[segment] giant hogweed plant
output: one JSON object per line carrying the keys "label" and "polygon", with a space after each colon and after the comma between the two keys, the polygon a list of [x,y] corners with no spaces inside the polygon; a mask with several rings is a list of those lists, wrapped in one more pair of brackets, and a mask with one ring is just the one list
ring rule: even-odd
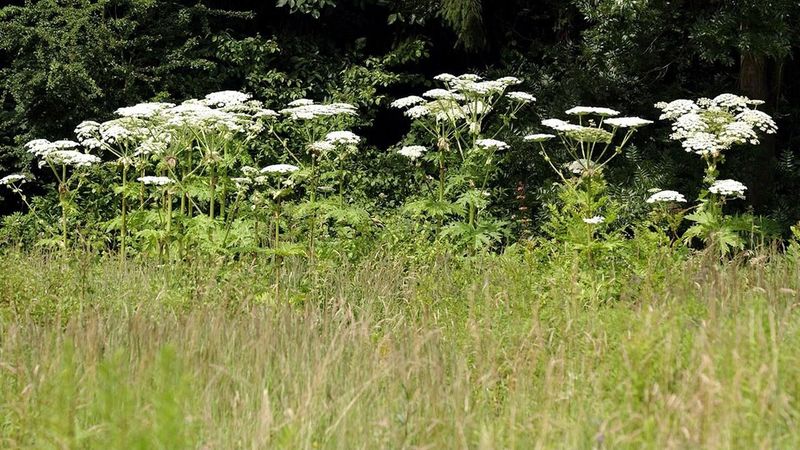
{"label": "giant hogweed plant", "polygon": [[403,109],[406,116],[413,120],[413,126],[422,131],[425,142],[410,142],[397,152],[413,162],[419,170],[417,182],[422,186],[419,195],[403,208],[411,215],[433,223],[441,237],[469,249],[489,248],[499,242],[507,232],[507,222],[494,217],[488,213],[493,196],[488,187],[502,165],[503,151],[509,148],[508,144],[498,138],[510,132],[518,111],[536,100],[530,93],[508,90],[522,82],[515,77],[506,77],[495,80],[483,80],[477,75],[467,74],[459,76],[441,74],[434,78],[444,86],[430,90],[419,96],[410,96],[396,100],[391,106]]}
{"label": "giant hogweed plant", "polygon": [[[538,145],[542,157],[560,180],[559,201],[548,205],[549,219],[543,226],[546,233],[553,239],[583,253],[591,260],[593,255],[604,250],[613,250],[622,240],[619,230],[612,229],[619,207],[608,195],[604,169],[613,159],[622,154],[626,146],[639,128],[653,122],[636,117],[618,117],[620,112],[609,108],[577,106],[566,111],[567,115],[575,117],[574,123],[555,118],[543,120],[541,124],[554,132],[525,135],[524,140]],[[558,141],[560,145],[553,146],[551,142]]]}
{"label": "giant hogweed plant", "polygon": [[[118,118],[102,123],[87,121],[76,127],[77,142],[65,140],[52,142],[40,139],[27,144],[28,150],[40,158],[40,166],[50,166],[58,182],[59,202],[62,212],[60,243],[66,248],[69,244],[69,213],[75,210],[81,185],[95,181],[94,192],[112,192],[119,197],[118,207],[104,224],[107,229],[117,231],[116,247],[124,258],[132,237],[138,249],[165,255],[185,255],[188,247],[211,252],[271,251],[280,253],[280,230],[284,220],[281,205],[285,200],[294,200],[311,211],[308,229],[312,254],[314,237],[320,226],[317,192],[334,183],[337,189],[336,211],[348,210],[345,194],[347,156],[355,151],[359,138],[343,128],[347,121],[340,118],[357,114],[353,105],[338,103],[318,105],[309,100],[297,101],[278,113],[240,92],[223,91],[210,94],[201,100],[188,100],[179,105],[167,103],[144,103],[116,110]],[[290,158],[298,165],[272,164],[261,170],[251,168],[255,145],[266,147],[273,158]],[[3,183],[26,199],[20,186],[28,178],[17,174],[3,178]],[[336,216],[332,208],[329,204],[325,214]]]}
{"label": "giant hogweed plant", "polygon": [[[734,250],[744,248],[746,234],[759,231],[751,215],[725,215],[723,208],[728,201],[745,198],[746,186],[736,180],[719,178],[719,168],[725,161],[726,154],[736,147],[759,144],[760,134],[775,134],[778,127],[769,115],[756,108],[764,102],[733,94],[725,93],[713,98],[701,98],[697,100],[681,99],[655,104],[662,112],[660,119],[672,121],[672,133],[669,138],[680,142],[685,151],[699,156],[705,163],[704,187],[699,195],[698,204],[685,218],[692,223],[683,236],[684,242],[689,243],[694,239],[700,239],[708,246],[725,255]],[[676,201],[673,193],[660,197],[656,194],[648,200],[653,202]],[[681,196],[676,200],[681,202],[686,200]]]}

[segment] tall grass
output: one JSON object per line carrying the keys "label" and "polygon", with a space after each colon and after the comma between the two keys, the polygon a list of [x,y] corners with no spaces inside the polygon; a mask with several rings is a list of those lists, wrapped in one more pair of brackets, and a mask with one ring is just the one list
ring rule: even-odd
{"label": "tall grass", "polygon": [[[774,254],[746,263],[716,264],[698,257],[682,263],[655,261],[645,277],[604,273],[595,284],[580,278],[583,272],[568,263],[545,266],[525,257],[501,256],[469,260],[436,259],[427,264],[412,264],[403,257],[375,257],[358,264],[311,270],[298,263],[288,263],[281,275],[259,263],[159,265],[81,257],[64,258],[10,253],[0,259],[0,448],[344,448],[800,448],[800,316],[800,270]],[[619,285],[612,296],[602,286]]]}

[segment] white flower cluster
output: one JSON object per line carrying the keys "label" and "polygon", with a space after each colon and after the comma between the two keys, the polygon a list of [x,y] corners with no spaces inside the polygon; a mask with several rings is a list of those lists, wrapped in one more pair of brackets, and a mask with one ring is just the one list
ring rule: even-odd
{"label": "white flower cluster", "polygon": [[48,161],[55,164],[62,164],[67,166],[80,167],[87,167],[100,162],[100,158],[96,156],[84,153],[74,150],[57,150],[49,153],[39,164],[40,167],[44,166],[47,160]]}
{"label": "white flower cluster", "polygon": [[747,109],[736,115],[736,120],[742,122],[747,123],[767,134],[773,134],[777,132],[777,126],[772,117],[762,111],[751,109]]}
{"label": "white flower cluster", "polygon": [[283,174],[295,172],[299,170],[299,167],[293,165],[287,164],[275,164],[264,167],[262,170],[261,168],[261,173],[278,174]]}
{"label": "white flower cluster", "polygon": [[562,120],[558,119],[546,119],[542,121],[542,125],[557,131],[563,132],[568,131],[576,131],[582,129],[581,125],[572,124]]}
{"label": "white flower cluster", "polygon": [[584,218],[583,221],[584,222],[588,224],[594,225],[601,224],[605,222],[605,218],[602,216],[597,215],[599,216],[594,216],[590,218]]}
{"label": "white flower cluster", "polygon": [[683,195],[676,191],[670,190],[665,190],[654,193],[646,200],[646,203],[650,204],[654,203],[671,202],[685,203],[686,199]]}
{"label": "white flower cluster", "polygon": [[205,96],[205,101],[209,106],[222,107],[226,107],[234,105],[242,104],[250,100],[251,96],[250,94],[242,93],[237,91],[225,90],[227,91],[222,91],[211,93]]}
{"label": "white flower cluster", "polygon": [[612,118],[606,119],[604,123],[610,126],[618,128],[637,128],[648,125],[653,123],[652,121],[644,119],[637,117],[623,117],[619,118]]}
{"label": "white flower cluster", "polygon": [[410,146],[405,146],[400,149],[397,153],[410,159],[415,160],[419,158],[427,151],[426,147],[419,145],[414,145]]}
{"label": "white flower cluster", "polygon": [[556,137],[555,135],[549,134],[529,134],[531,135],[526,135],[523,139],[528,142],[542,142],[547,141]]}
{"label": "white flower cluster", "polygon": [[136,179],[141,183],[147,185],[163,186],[168,185],[174,183],[174,180],[168,177],[162,176],[144,176]]}
{"label": "white flower cluster", "polygon": [[424,98],[419,96],[415,96],[411,95],[413,96],[409,96],[402,98],[398,99],[391,103],[392,107],[400,109],[403,109],[427,102]]}
{"label": "white flower cluster", "polygon": [[514,77],[503,77],[496,80],[483,80],[480,76],[473,74],[465,74],[460,76],[444,73],[433,78],[443,83],[446,87],[431,89],[425,92],[420,96],[409,96],[398,99],[391,103],[392,107],[405,110],[403,114],[412,119],[420,119],[430,117],[439,122],[450,122],[464,120],[469,120],[470,133],[479,135],[480,129],[480,120],[492,111],[497,99],[504,95],[509,100],[516,103],[518,108],[537,99],[529,93],[517,91],[505,93],[510,86],[520,84],[521,80]]}
{"label": "white flower cluster", "polygon": [[531,103],[536,101],[536,97],[528,93],[524,92],[515,91],[513,92],[506,93],[506,97],[514,101],[525,103]]}
{"label": "white flower cluster", "polygon": [[580,116],[587,115],[597,115],[603,117],[607,117],[616,116],[620,114],[620,112],[609,108],[601,107],[596,107],[576,106],[566,111],[566,114],[571,115],[576,115]]}
{"label": "white flower cluster", "polygon": [[210,107],[204,101],[196,100],[188,100],[179,105],[163,112],[168,126],[179,128],[198,128],[223,132],[239,133],[245,130],[242,117],[234,113],[223,110]]}
{"label": "white flower cluster", "polygon": [[685,99],[680,99],[669,102],[660,102],[655,105],[658,109],[662,110],[662,115],[658,118],[661,120],[673,120],[690,113],[699,111],[700,108],[694,101]]}
{"label": "white flower cluster", "polygon": [[120,108],[115,111],[115,114],[122,117],[151,118],[159,114],[168,109],[175,107],[176,105],[172,103],[148,102],[150,103],[140,103],[133,106]]}
{"label": "white flower cluster", "polygon": [[748,188],[740,182],[730,179],[716,180],[709,188],[709,192],[722,196],[726,196],[740,198],[744,198],[744,193]]}
{"label": "white flower cluster", "polygon": [[7,186],[12,185],[17,183],[22,184],[27,181],[27,176],[20,174],[10,174],[0,179],[0,185]]}
{"label": "white flower cluster", "polygon": [[476,141],[476,145],[481,148],[485,149],[489,149],[504,150],[511,147],[505,142],[499,140],[493,139],[480,139]]}
{"label": "white flower cluster", "polygon": [[325,138],[325,142],[336,145],[356,145],[360,142],[361,138],[355,134],[349,131],[334,131],[327,134]]}
{"label": "white flower cluster", "polygon": [[59,151],[73,150],[81,146],[79,143],[69,140],[60,140],[52,142],[45,139],[35,139],[25,144],[25,148],[31,153],[40,158],[45,158],[54,152]]}
{"label": "white flower cluster", "polygon": [[283,115],[287,116],[293,120],[311,120],[325,117],[329,117],[341,115],[346,115],[353,116],[357,115],[357,110],[355,106],[347,103],[316,104],[312,101],[307,99],[301,99],[293,102],[288,105],[289,107],[278,112]]}
{"label": "white flower cluster", "polygon": [[671,139],[681,141],[683,148],[688,152],[692,152],[702,156],[717,156],[734,145],[755,144],[760,143],[757,130],[767,134],[777,133],[777,126],[771,117],[766,113],[751,108],[762,103],[745,97],[726,93],[712,99],[702,98],[695,101],[684,99],[675,100],[669,103],[661,102],[654,105],[662,111],[660,118],[673,121]]}

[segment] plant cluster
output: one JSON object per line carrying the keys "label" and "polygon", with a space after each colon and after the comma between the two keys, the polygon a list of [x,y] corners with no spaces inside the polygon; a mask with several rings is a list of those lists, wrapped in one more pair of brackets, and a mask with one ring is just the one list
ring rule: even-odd
{"label": "plant cluster", "polygon": [[705,183],[695,206],[683,209],[688,199],[678,191],[657,189],[638,201],[649,206],[652,214],[631,225],[617,220],[622,204],[611,193],[606,173],[616,157],[623,154],[638,130],[654,122],[638,117],[620,117],[620,111],[603,107],[576,106],[565,112],[571,121],[551,117],[540,122],[549,132],[521,133],[518,114],[537,100],[531,93],[512,89],[522,81],[512,76],[488,81],[475,74],[435,76],[442,87],[395,100],[392,104],[412,120],[411,131],[395,152],[412,166],[407,175],[413,193],[401,208],[385,211],[357,199],[349,185],[359,169],[353,162],[364,147],[361,137],[349,130],[359,118],[355,105],[298,99],[276,112],[243,92],[223,91],[180,103],[148,102],[116,110],[117,118],[101,123],[86,120],[75,128],[76,140],[32,140],[25,147],[37,158],[39,168],[49,168],[56,185],[58,220],[28,199],[22,185],[32,177],[27,174],[7,175],[0,183],[20,195],[44,233],[39,244],[66,247],[93,229],[106,238],[102,246],[125,257],[131,251],[167,258],[185,258],[195,252],[224,255],[267,254],[276,259],[300,254],[315,260],[320,253],[355,255],[364,242],[379,242],[395,231],[396,239],[443,243],[448,248],[471,253],[512,245],[510,222],[495,200],[506,190],[496,178],[503,171],[511,145],[537,146],[543,161],[557,176],[558,197],[545,205],[547,219],[538,224],[544,239],[534,238],[535,245],[567,246],[592,262],[617,255],[640,236],[656,233],[663,242],[692,244],[695,237],[724,255],[745,247],[747,236],[759,233],[754,216],[725,213],[726,202],[744,197],[747,188],[736,180],[719,178],[719,169],[732,147],[757,144],[762,135],[777,132],[773,118],[756,108],[760,102],[730,93],[696,101],[680,100],[655,105],[662,111],[661,119],[672,121],[672,138],[706,162]]}

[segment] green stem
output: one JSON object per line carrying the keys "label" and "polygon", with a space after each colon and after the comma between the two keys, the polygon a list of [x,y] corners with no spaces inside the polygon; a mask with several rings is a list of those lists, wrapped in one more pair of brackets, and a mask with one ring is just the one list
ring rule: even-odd
{"label": "green stem", "polygon": [[121,208],[120,248],[120,253],[122,261],[126,259],[126,249],[127,221],[127,207],[126,190],[128,166],[126,162],[123,165],[122,179]]}
{"label": "green stem", "polygon": [[66,169],[66,164],[62,164],[62,181],[60,191],[60,196],[62,212],[62,227],[63,247],[66,252],[68,242],[67,223],[66,205],[67,199]]}
{"label": "green stem", "polygon": [[216,184],[216,167],[212,162],[211,170],[211,174],[209,182],[210,186],[210,203],[209,218],[214,219],[215,215],[215,206]]}

